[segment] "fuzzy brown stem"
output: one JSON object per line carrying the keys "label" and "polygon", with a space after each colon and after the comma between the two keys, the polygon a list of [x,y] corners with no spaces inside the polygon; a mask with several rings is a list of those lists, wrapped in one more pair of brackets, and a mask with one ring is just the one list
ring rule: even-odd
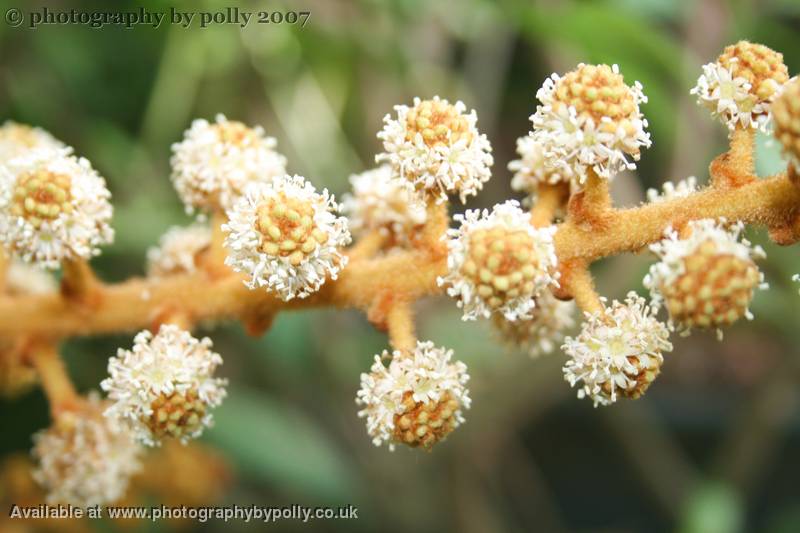
{"label": "fuzzy brown stem", "polygon": [[543,227],[551,224],[558,209],[564,205],[568,194],[568,189],[562,184],[541,184],[538,190],[536,203],[531,207],[530,216],[531,224],[535,227]]}
{"label": "fuzzy brown stem", "polygon": [[63,274],[61,282],[61,293],[65,299],[70,301],[93,306],[97,305],[101,297],[102,288],[100,282],[95,275],[87,260],[80,258],[75,259],[67,259],[62,264]]}
{"label": "fuzzy brown stem", "polygon": [[413,352],[416,345],[416,339],[413,318],[413,311],[410,303],[406,300],[401,300],[393,302],[387,314],[386,320],[390,344],[394,349],[407,354]]}
{"label": "fuzzy brown stem", "polygon": [[54,346],[49,344],[32,345],[29,357],[39,376],[41,384],[49,402],[52,418],[56,419],[58,414],[66,410],[74,409],[79,403],[79,397],[69,377],[63,362]]}

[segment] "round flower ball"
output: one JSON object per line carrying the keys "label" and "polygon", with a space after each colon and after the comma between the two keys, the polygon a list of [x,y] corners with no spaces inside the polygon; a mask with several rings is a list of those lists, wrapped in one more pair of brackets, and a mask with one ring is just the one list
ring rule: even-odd
{"label": "round flower ball", "polygon": [[34,435],[34,445],[32,454],[36,462],[33,478],[46,490],[46,501],[50,504],[65,504],[83,507],[113,503],[125,495],[131,476],[140,470],[141,448],[128,430],[103,416],[104,404],[97,395],[91,395],[78,410],[62,412],[49,428]]}
{"label": "round flower ball", "polygon": [[610,179],[623,170],[636,168],[635,162],[640,159],[641,149],[651,146],[650,136],[646,131],[647,123],[640,110],[640,105],[647,101],[640,84],[627,85],[617,66],[580,64],[562,77],[556,74],[547,79],[536,95],[541,103],[531,118],[533,129],[530,136],[543,152],[544,168],[550,173],[571,177],[574,185],[579,187],[584,184],[590,171],[602,178]]}
{"label": "round flower ball", "polygon": [[274,177],[285,174],[286,158],[274,150],[278,142],[272,137],[268,137],[260,126],[250,128],[241,122],[231,121],[219,113],[213,123],[203,119],[196,119],[185,133],[183,141],[173,144],[171,162],[173,183],[188,212],[200,209],[205,211],[228,210],[241,195],[249,184],[255,182],[267,182]]}
{"label": "round flower ball", "polygon": [[221,227],[227,234],[224,244],[228,251],[226,264],[236,271],[246,275],[245,284],[252,289],[263,287],[285,301],[298,297],[303,298],[319,290],[328,278],[335,279],[348,260],[339,250],[351,241],[346,218],[337,215],[339,207],[327,190],[317,193],[314,187],[301,176],[288,176],[272,179],[270,184],[251,187],[228,213],[230,220]]}
{"label": "round flower ball", "polygon": [[164,438],[174,438],[184,442],[198,437],[212,422],[211,410],[220,405],[226,395],[226,380],[214,377],[217,367],[222,364],[222,356],[211,350],[212,342],[209,338],[198,339],[174,324],[161,325],[157,335],[145,330],[136,335],[132,350],[119,349],[117,356],[109,359],[108,367],[109,377],[102,381],[101,386],[107,393],[111,404],[105,411],[105,415],[116,422],[129,428],[140,441],[149,446],[158,445]]}
{"label": "round flower ball", "polygon": [[51,269],[57,269],[63,260],[87,259],[99,254],[99,246],[113,242],[114,233],[109,224],[113,212],[105,180],[92,167],[88,160],[70,155],[69,149],[53,150],[43,149],[30,151],[0,166],[0,240],[7,249],[27,262]]}
{"label": "round flower ball", "polygon": [[469,195],[475,195],[491,177],[490,168],[493,162],[489,140],[477,130],[477,116],[474,110],[467,113],[465,105],[460,101],[453,104],[436,96],[429,100],[414,99],[413,106],[397,105],[395,118],[387,114],[384,120],[384,128],[377,136],[383,143],[384,151],[376,156],[376,163],[386,162],[392,167],[394,174],[414,187],[420,194],[420,201],[425,202],[429,198],[436,198],[440,202],[446,201],[449,194],[458,195],[463,204]]}
{"label": "round flower ball", "polygon": [[463,310],[463,320],[473,320],[480,316],[487,318],[493,313],[502,314],[508,321],[529,318],[529,313],[535,306],[535,298],[550,286],[557,285],[555,270],[557,263],[553,241],[555,227],[535,228],[531,225],[529,215],[520,208],[518,202],[511,200],[493,207],[492,211],[469,210],[463,215],[455,215],[455,220],[461,223],[460,228],[448,230],[448,274],[437,281],[442,286],[447,286],[447,294],[457,299],[457,303]]}
{"label": "round flower ball", "polygon": [[465,386],[469,378],[465,364],[451,361],[453,351],[437,347],[430,341],[418,342],[412,353],[386,351],[376,356],[370,372],[361,375],[361,387],[357,394],[356,403],[364,408],[357,415],[366,418],[368,432],[377,447],[387,442],[391,451],[398,444],[429,449],[446,437],[464,421],[462,410],[469,408],[471,400]]}

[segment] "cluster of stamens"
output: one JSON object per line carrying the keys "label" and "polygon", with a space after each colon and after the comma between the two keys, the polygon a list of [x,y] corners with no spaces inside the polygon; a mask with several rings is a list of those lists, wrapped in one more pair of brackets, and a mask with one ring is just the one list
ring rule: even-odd
{"label": "cluster of stamens", "polygon": [[468,121],[453,105],[441,100],[425,100],[409,110],[406,119],[406,141],[412,141],[416,135],[420,134],[427,145],[432,147],[438,144],[453,144],[463,139],[469,142],[472,137]]}
{"label": "cluster of stamens", "polygon": [[455,416],[460,404],[449,392],[443,393],[439,401],[419,402],[414,401],[412,392],[408,391],[404,395],[402,402],[404,411],[394,416],[394,439],[411,447],[421,447],[428,449],[442,440],[457,427],[458,423]]}
{"label": "cluster of stamens", "polygon": [[730,70],[734,78],[740,77],[746,79],[751,86],[751,105],[755,105],[759,101],[768,101],[782,85],[788,81],[788,71],[781,54],[763,45],[745,41],[741,41],[733,45],[727,46],[716,62]]}
{"label": "cluster of stamens", "polygon": [[206,405],[198,396],[195,390],[190,389],[185,394],[175,391],[170,394],[161,393],[151,404],[152,413],[145,423],[156,439],[167,437],[180,439],[197,434],[202,429],[206,411]]}
{"label": "cluster of stamens", "polygon": [[553,105],[554,111],[559,112],[562,106],[572,106],[579,115],[591,117],[600,130],[609,133],[614,133],[621,127],[629,134],[635,134],[636,128],[630,119],[637,113],[637,105],[631,90],[624,82],[623,76],[607,65],[591,65],[585,64],[564,75],[556,85]]}
{"label": "cluster of stamens", "polygon": [[327,233],[318,228],[314,222],[314,208],[312,204],[281,194],[275,197],[266,199],[257,209],[257,219],[256,226],[262,237],[260,250],[267,255],[286,257],[292,265],[297,266],[312,253],[318,246],[326,243],[328,239]]}
{"label": "cluster of stamens", "polygon": [[662,362],[662,358],[654,357],[639,357],[635,355],[627,356],[628,366],[621,369],[629,379],[622,387],[618,382],[612,390],[612,381],[607,381],[602,384],[600,393],[610,400],[613,396],[614,392],[624,398],[631,399],[638,399],[643,395],[659,375]]}
{"label": "cluster of stamens", "polygon": [[662,286],[661,291],[672,320],[688,327],[710,328],[729,325],[746,315],[754,290],[761,282],[759,271],[754,262],[729,254],[719,254],[713,241],[707,241],[701,245],[690,255],[683,259],[683,273],[673,282]]}
{"label": "cluster of stamens", "polygon": [[532,293],[535,286],[534,280],[537,270],[532,252],[534,245],[533,238],[526,231],[510,229],[500,226],[475,230],[470,236],[466,260],[462,266],[461,272],[463,276],[471,280],[477,288],[478,295],[491,307],[497,309],[509,301],[522,295]]}
{"label": "cluster of stamens", "polygon": [[55,173],[45,170],[40,170],[20,177],[13,192],[13,202],[11,208],[11,213],[16,216],[24,217],[36,228],[40,227],[43,222],[57,218],[62,212],[69,213],[74,209],[71,203],[71,180],[69,176]]}

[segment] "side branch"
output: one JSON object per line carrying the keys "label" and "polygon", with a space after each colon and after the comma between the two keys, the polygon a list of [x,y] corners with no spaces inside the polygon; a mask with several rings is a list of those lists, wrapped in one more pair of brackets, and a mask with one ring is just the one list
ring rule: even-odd
{"label": "side branch", "polygon": [[691,220],[724,217],[728,219],[764,225],[769,228],[778,227],[786,223],[787,214],[794,213],[800,205],[800,190],[783,174],[774,177],[755,181],[737,188],[718,189],[711,187],[687,197],[631,208],[610,211],[601,231],[571,222],[561,224],[555,236],[556,249],[560,262],[580,258],[590,262],[603,257],[629,251],[636,251],[653,242],[660,240],[667,226],[679,226]]}

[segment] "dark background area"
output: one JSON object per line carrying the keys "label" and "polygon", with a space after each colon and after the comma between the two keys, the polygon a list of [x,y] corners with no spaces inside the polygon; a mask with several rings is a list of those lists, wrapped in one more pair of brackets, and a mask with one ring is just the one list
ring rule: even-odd
{"label": "dark background area", "polygon": [[[247,338],[239,325],[220,324],[207,331],[225,360],[223,374],[231,380],[230,396],[216,414],[217,425],[202,438],[228,460],[235,478],[219,504],[356,505],[360,520],[314,523],[324,531],[489,531],[680,532],[800,531],[800,455],[800,351],[797,331],[800,297],[790,275],[800,271],[798,248],[777,248],[760,229],[748,234],[767,249],[768,259],[761,264],[771,288],[757,294],[752,308],[757,320],[733,326],[720,344],[711,333],[676,339],[658,380],[643,399],[598,409],[578,399],[561,377],[562,353],[534,360],[503,347],[485,322],[463,323],[454,302],[444,297],[418,303],[420,337],[454,349],[470,368],[473,405],[465,425],[431,453],[373,447],[353,402],[360,376],[387,341],[357,312],[320,311],[281,315],[264,338]],[[628,82],[641,81],[650,100],[643,108],[655,145],[644,153],[637,173],[619,175],[613,185],[618,205],[636,205],[648,187],[694,175],[705,184],[709,159],[724,149],[726,130],[688,95],[704,62],[713,61],[725,45],[747,38],[783,52],[791,75],[800,71],[800,4],[796,0],[770,1],[611,0],[597,1],[318,1],[237,3],[245,10],[311,11],[307,27],[256,24],[185,29],[175,26],[93,29],[80,25],[47,25],[33,30],[0,24],[0,117],[42,126],[86,156],[109,182],[115,208],[116,241],[93,263],[104,279],[112,281],[143,274],[145,250],[171,225],[189,223],[168,179],[170,148],[193,118],[225,113],[229,118],[263,126],[289,160],[288,169],[339,195],[348,189],[347,175],[370,168],[380,145],[375,136],[392,105],[436,94],[478,110],[479,127],[493,143],[496,160],[492,182],[467,208],[484,207],[514,196],[505,164],[514,157],[515,139],[529,131],[537,89],[551,72],[571,70],[578,62],[618,63]],[[0,454],[28,453],[32,433],[48,424],[47,406],[37,389],[14,401],[0,401]],[[66,360],[81,391],[97,388],[109,356],[132,343],[132,334],[71,340],[65,347]],[[644,294],[640,281],[653,259],[645,255],[611,258],[595,265],[599,288],[605,296],[619,298],[632,288]],[[118,9],[217,11],[235,2],[113,2]],[[777,149],[764,137],[759,140],[758,170],[765,175],[783,168]],[[71,1],[50,5],[50,10],[110,8],[112,4]],[[299,531],[303,524],[281,522],[268,526],[273,531]],[[139,529],[140,525],[96,524],[98,531]],[[36,3],[5,2],[0,7],[37,11]],[[161,523],[140,527],[148,532],[170,528]]]}

